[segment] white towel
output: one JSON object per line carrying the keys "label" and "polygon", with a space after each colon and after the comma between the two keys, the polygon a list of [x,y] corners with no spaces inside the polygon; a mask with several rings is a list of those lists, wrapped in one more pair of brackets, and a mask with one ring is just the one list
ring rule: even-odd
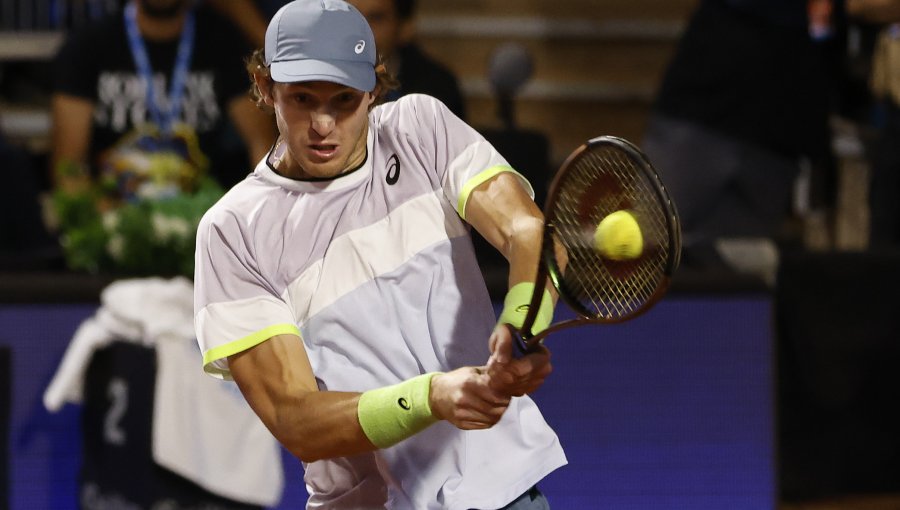
{"label": "white towel", "polygon": [[185,278],[149,278],[117,281],[101,293],[101,309],[80,325],[44,395],[44,404],[49,411],[56,412],[65,402],[82,403],[84,373],[94,351],[114,341],[127,341],[155,347],[157,358],[153,419],[152,448],[154,460],[159,464],[213,493],[230,499],[263,506],[276,506],[284,489],[280,446],[247,404],[234,383],[216,380],[205,375],[202,370],[202,359],[194,336],[193,319],[193,290],[191,282]]}

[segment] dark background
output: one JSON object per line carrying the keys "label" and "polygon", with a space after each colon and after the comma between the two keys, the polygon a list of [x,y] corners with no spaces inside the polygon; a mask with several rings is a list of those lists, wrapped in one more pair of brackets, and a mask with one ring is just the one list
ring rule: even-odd
{"label": "dark background", "polygon": [[[683,284],[647,314],[623,325],[577,328],[561,332],[550,340],[556,371],[535,397],[566,449],[570,464],[549,476],[540,486],[556,509],[760,509],[774,508],[776,499],[772,296],[750,285],[727,293],[720,285]],[[74,291],[68,294],[69,302],[17,303],[7,299],[0,307],[0,346],[9,346],[14,353],[12,418],[10,439],[11,508],[18,510],[76,508],[77,476],[81,460],[81,406],[67,405],[59,413],[49,414],[40,403],[42,395],[78,325],[97,309],[90,292],[81,297]],[[302,508],[305,494],[299,462],[285,456],[286,488],[280,509]],[[91,289],[91,284],[57,278],[48,290]]]}

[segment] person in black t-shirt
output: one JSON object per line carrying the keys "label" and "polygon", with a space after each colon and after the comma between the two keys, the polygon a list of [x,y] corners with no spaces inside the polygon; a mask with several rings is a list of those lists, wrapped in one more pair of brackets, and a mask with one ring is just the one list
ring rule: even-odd
{"label": "person in black t-shirt", "polygon": [[[819,0],[701,0],[693,13],[661,83],[642,144],[649,158],[658,168],[680,211],[684,236],[684,265],[700,268],[725,267],[721,255],[721,240],[753,238],[774,245],[785,239],[792,216],[793,187],[803,160],[821,176],[833,171],[828,120],[833,83],[829,27],[818,24]],[[813,198],[828,202],[827,192]]]}
{"label": "person in black t-shirt", "polygon": [[875,30],[875,42],[871,56],[871,74],[868,82],[873,101],[870,118],[866,120],[874,128],[871,152],[869,158],[871,175],[869,184],[870,230],[870,246],[875,249],[896,249],[900,245],[900,150],[897,141],[900,137],[900,50],[900,0],[847,0],[847,12],[856,22],[866,24]]}
{"label": "person in black t-shirt", "polygon": [[39,205],[40,183],[31,158],[25,150],[8,140],[4,133],[0,131],[0,159],[8,173],[0,190],[0,271],[42,268],[52,266],[59,254],[57,244],[44,225]]}
{"label": "person in black t-shirt", "polygon": [[[256,107],[247,94],[249,87],[243,62],[250,49],[234,26],[207,7],[194,8],[191,0],[135,0],[132,11],[136,30],[130,34],[127,12],[111,14],[91,25],[70,33],[55,60],[55,81],[52,99],[52,163],[54,170],[69,169],[56,175],[56,186],[79,188],[87,178],[96,177],[108,151],[127,135],[150,125],[162,132],[165,126],[187,129],[196,135],[200,150],[207,159],[210,174],[226,189],[244,177],[248,156],[253,164],[267,152],[274,138],[274,127],[268,117]],[[228,122],[240,136],[237,143],[228,140]],[[153,98],[148,98],[144,79],[151,76]],[[187,70],[180,79],[173,79],[180,64]],[[146,55],[147,66],[139,66],[136,56]],[[188,30],[190,17],[194,19],[191,38]]]}

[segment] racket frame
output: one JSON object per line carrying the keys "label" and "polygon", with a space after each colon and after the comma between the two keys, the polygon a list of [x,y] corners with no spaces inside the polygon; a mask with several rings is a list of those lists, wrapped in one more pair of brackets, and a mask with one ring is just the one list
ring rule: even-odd
{"label": "racket frame", "polygon": [[[545,214],[553,211],[563,183],[576,162],[588,151],[600,145],[612,146],[624,153],[645,175],[656,195],[656,199],[666,212],[666,216],[669,251],[661,280],[651,296],[638,308],[630,313],[613,317],[598,316],[585,309],[578,300],[571,296],[565,288],[562,270],[557,263],[554,238],[556,230],[551,217],[545,219],[545,225],[542,237],[541,259],[538,265],[534,291],[522,327],[514,337],[520,341],[518,348],[525,352],[533,351],[549,334],[574,326],[593,323],[618,323],[633,319],[649,309],[664,296],[671,282],[672,275],[679,265],[681,249],[680,224],[676,208],[656,171],[640,149],[627,140],[613,136],[600,136],[591,139],[573,151],[562,164],[550,185],[544,210]],[[535,335],[531,331],[545,290],[547,277],[563,302],[576,312],[578,318],[557,322]]]}

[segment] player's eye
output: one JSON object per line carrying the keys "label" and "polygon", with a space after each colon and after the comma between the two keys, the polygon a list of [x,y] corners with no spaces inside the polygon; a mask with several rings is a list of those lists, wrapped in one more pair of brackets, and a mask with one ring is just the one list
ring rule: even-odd
{"label": "player's eye", "polygon": [[299,104],[303,105],[307,105],[312,104],[313,100],[312,95],[305,93],[297,93],[293,95],[294,101]]}
{"label": "player's eye", "polygon": [[350,92],[343,92],[334,97],[334,101],[335,105],[341,108],[350,109],[355,108],[361,98],[361,95]]}

